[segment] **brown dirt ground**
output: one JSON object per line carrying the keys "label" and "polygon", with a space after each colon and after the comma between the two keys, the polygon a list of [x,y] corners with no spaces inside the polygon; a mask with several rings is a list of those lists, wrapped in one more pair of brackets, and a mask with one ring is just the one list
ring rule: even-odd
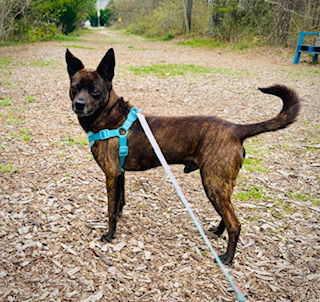
{"label": "brown dirt ground", "polygon": [[[235,295],[204,245],[161,167],[142,173],[126,173],[126,205],[114,243],[104,245],[98,240],[107,227],[106,196],[103,174],[92,158],[86,142],[86,137],[71,109],[68,93],[69,82],[64,59],[66,45],[89,67],[95,67],[109,47],[115,48],[117,64],[114,86],[117,93],[147,113],[166,115],[183,115],[196,114],[215,115],[232,121],[245,123],[261,121],[274,116],[282,106],[278,99],[258,92],[257,88],[280,82],[295,88],[302,98],[302,110],[299,120],[287,129],[250,139],[246,143],[249,160],[240,173],[233,201],[242,226],[241,238],[233,265],[228,269],[243,291],[249,301],[320,301],[320,224],[319,178],[320,116],[320,68],[305,61],[297,66],[291,63],[293,54],[275,49],[260,49],[237,52],[224,49],[209,50],[176,45],[176,41],[164,42],[152,42],[115,31],[103,30],[84,35],[85,42],[47,42],[0,48],[0,122],[1,128],[0,155],[0,301],[186,301],[235,301]],[[206,229],[220,220],[203,193],[198,172],[183,174],[181,166],[174,166],[173,170],[194,210]],[[215,68],[212,72],[169,77],[138,76],[129,71],[130,65],[146,65],[158,63],[195,64]],[[226,237],[211,239],[214,247],[221,253],[226,249]],[[74,45],[93,48],[73,48]],[[9,97],[11,104],[4,106]]]}

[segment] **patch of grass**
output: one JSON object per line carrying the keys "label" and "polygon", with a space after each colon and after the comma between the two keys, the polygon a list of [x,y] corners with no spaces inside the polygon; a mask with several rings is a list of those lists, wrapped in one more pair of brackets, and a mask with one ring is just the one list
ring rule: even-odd
{"label": "patch of grass", "polygon": [[72,33],[74,34],[64,35],[58,36],[53,38],[53,40],[57,41],[72,42],[86,42],[88,41],[82,38],[80,38],[80,34],[76,34]]}
{"label": "patch of grass", "polygon": [[246,70],[236,70],[225,68],[212,68],[213,72],[220,74],[228,74],[238,76],[246,75],[247,76],[252,76],[254,73],[251,72]]}
{"label": "patch of grass", "polygon": [[293,209],[290,203],[278,198],[278,199],[274,200],[276,201],[276,206],[277,208],[281,208],[285,213],[290,214],[294,214],[296,212],[295,209]]}
{"label": "patch of grass", "polygon": [[29,108],[27,106],[23,105],[22,105],[18,108],[22,111],[26,110]]}
{"label": "patch of grass", "polygon": [[244,163],[244,169],[245,169],[251,172],[258,171],[264,173],[268,172],[267,171],[267,170],[260,166],[261,160],[256,158],[245,158]]}
{"label": "patch of grass", "polygon": [[30,129],[26,128],[22,128],[18,131],[20,132],[14,132],[10,134],[10,136],[13,140],[14,139],[18,138],[19,140],[28,141],[31,139],[31,133]]}
{"label": "patch of grass", "polygon": [[35,101],[35,97],[33,96],[26,96],[25,99],[26,102],[29,103],[33,103]]}
{"label": "patch of grass", "polygon": [[251,141],[250,143],[246,143],[244,147],[246,152],[246,154],[267,154],[268,152],[263,147],[262,149],[262,144],[258,141]]}
{"label": "patch of grass", "polygon": [[179,45],[193,47],[214,48],[218,48],[225,47],[225,44],[222,43],[218,41],[203,39],[199,39],[199,38],[197,39],[191,39],[181,42],[176,43]]}
{"label": "patch of grass", "polygon": [[25,141],[29,141],[31,138],[31,133],[30,129],[26,128],[21,128],[20,131],[20,138]]}
{"label": "patch of grass", "polygon": [[202,73],[207,73],[211,72],[212,69],[203,66],[191,64],[152,64],[154,65],[144,66],[130,66],[129,69],[131,71],[136,75],[149,74],[159,77],[169,77],[179,75],[183,75],[187,73],[191,73],[195,74]]}
{"label": "patch of grass", "polygon": [[0,78],[0,85],[1,85],[6,88],[14,88],[15,86],[12,81],[7,79],[8,78]]}
{"label": "patch of grass", "polygon": [[152,50],[152,48],[137,48],[133,46],[129,45],[131,46],[128,46],[128,48],[134,50],[139,51],[143,51]]}
{"label": "patch of grass", "polygon": [[313,147],[309,146],[311,147],[306,147],[306,150],[311,151],[315,151],[319,152],[319,148],[317,147]]}
{"label": "patch of grass", "polygon": [[307,71],[308,73],[315,74],[320,74],[320,69],[318,68],[308,68]]}
{"label": "patch of grass", "polygon": [[13,64],[14,63],[14,59],[10,57],[3,57],[1,58],[0,59],[0,66],[1,70],[3,68],[9,67],[8,66]]}
{"label": "patch of grass", "polygon": [[11,106],[12,104],[12,103],[11,99],[7,98],[3,98],[5,99],[1,99],[0,102],[0,107]]}
{"label": "patch of grass", "polygon": [[254,186],[249,187],[249,188],[242,192],[237,194],[235,194],[235,197],[241,200],[247,201],[251,199],[260,199],[265,200],[266,198],[265,193],[264,195],[263,189],[262,187]]}
{"label": "patch of grass", "polygon": [[4,165],[0,164],[0,173],[14,173],[18,172],[18,169],[16,168],[12,165]]}
{"label": "patch of grass", "polygon": [[88,154],[86,157],[87,159],[91,160],[95,159],[94,158],[92,154]]}
{"label": "patch of grass", "polygon": [[250,221],[258,221],[263,218],[260,216],[252,216],[248,219],[250,219]]}
{"label": "patch of grass", "polygon": [[162,36],[142,36],[148,41],[152,42],[167,41],[173,40],[175,37],[174,35],[169,33],[169,34]]}
{"label": "patch of grass", "polygon": [[192,38],[185,41],[180,42],[176,43],[179,45],[192,47],[209,48],[222,48],[240,51],[252,48],[256,48],[257,46],[261,45],[262,40],[255,38],[257,37],[252,37],[252,39],[243,39],[236,42],[230,43],[226,43],[219,41],[211,39]]}
{"label": "patch of grass", "polygon": [[23,45],[27,43],[28,42],[18,41],[20,42],[6,41],[5,42],[1,42],[0,45],[0,47],[15,46],[19,45]]}
{"label": "patch of grass", "polygon": [[260,164],[261,160],[260,159],[252,158],[247,158],[244,160],[244,164],[255,165],[256,165]]}
{"label": "patch of grass", "polygon": [[67,152],[63,151],[60,151],[58,154],[58,156],[62,158],[67,156]]}
{"label": "patch of grass", "polygon": [[97,48],[91,47],[89,47],[77,45],[61,45],[61,47],[71,48],[84,49],[93,50]]}
{"label": "patch of grass", "polygon": [[20,119],[12,118],[10,118],[6,120],[7,123],[11,125],[19,125],[23,123]]}
{"label": "patch of grass", "polygon": [[28,65],[34,67],[51,67],[51,68],[56,66],[57,64],[57,62],[52,60],[45,60],[41,59],[37,59],[35,60],[31,60]]}
{"label": "patch of grass", "polygon": [[68,146],[80,145],[87,146],[88,144],[88,140],[81,137],[72,137],[68,135],[65,136],[61,138],[62,143],[63,143]]}
{"label": "patch of grass", "polygon": [[310,201],[314,206],[320,206],[320,199],[316,197],[301,193],[297,193],[289,192],[288,195],[290,198],[295,199],[306,201]]}

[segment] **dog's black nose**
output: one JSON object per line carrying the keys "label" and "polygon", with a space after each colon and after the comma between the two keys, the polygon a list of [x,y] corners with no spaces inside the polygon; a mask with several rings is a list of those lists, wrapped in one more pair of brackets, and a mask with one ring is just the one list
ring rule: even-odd
{"label": "dog's black nose", "polygon": [[82,112],[84,110],[85,104],[85,100],[82,98],[78,98],[75,102],[75,111],[78,112]]}

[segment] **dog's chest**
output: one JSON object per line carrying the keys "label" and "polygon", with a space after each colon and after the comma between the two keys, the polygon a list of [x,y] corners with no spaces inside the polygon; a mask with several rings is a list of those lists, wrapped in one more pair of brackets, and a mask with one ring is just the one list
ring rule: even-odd
{"label": "dog's chest", "polygon": [[119,163],[119,159],[118,146],[119,148],[118,138],[111,138],[107,140],[96,141],[92,147],[91,150],[92,153],[94,158],[98,164],[105,173],[114,173],[119,170],[118,163]]}

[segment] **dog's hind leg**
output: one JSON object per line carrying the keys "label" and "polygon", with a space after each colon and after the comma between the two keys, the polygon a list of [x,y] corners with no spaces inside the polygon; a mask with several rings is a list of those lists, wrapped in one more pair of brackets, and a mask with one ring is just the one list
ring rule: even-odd
{"label": "dog's hind leg", "polygon": [[228,245],[227,250],[225,254],[219,256],[222,261],[226,264],[231,264],[234,257],[235,252],[240,233],[241,226],[235,214],[233,206],[231,202],[231,196],[234,186],[234,182],[220,177],[209,175],[205,175],[207,174],[201,170],[201,175],[204,188],[207,195],[210,201],[222,219],[217,229],[218,234],[222,232],[226,226],[228,233]]}
{"label": "dog's hind leg", "polygon": [[[103,241],[111,242],[113,238],[114,240],[114,235],[116,231],[116,227],[118,215],[120,210],[124,205],[124,193],[122,187],[124,190],[124,176],[120,175],[121,176],[107,176],[106,181],[108,201],[108,214],[109,222],[108,224],[109,228],[108,233],[104,234],[101,238],[102,242]],[[121,199],[122,201],[122,207],[121,206]]]}

